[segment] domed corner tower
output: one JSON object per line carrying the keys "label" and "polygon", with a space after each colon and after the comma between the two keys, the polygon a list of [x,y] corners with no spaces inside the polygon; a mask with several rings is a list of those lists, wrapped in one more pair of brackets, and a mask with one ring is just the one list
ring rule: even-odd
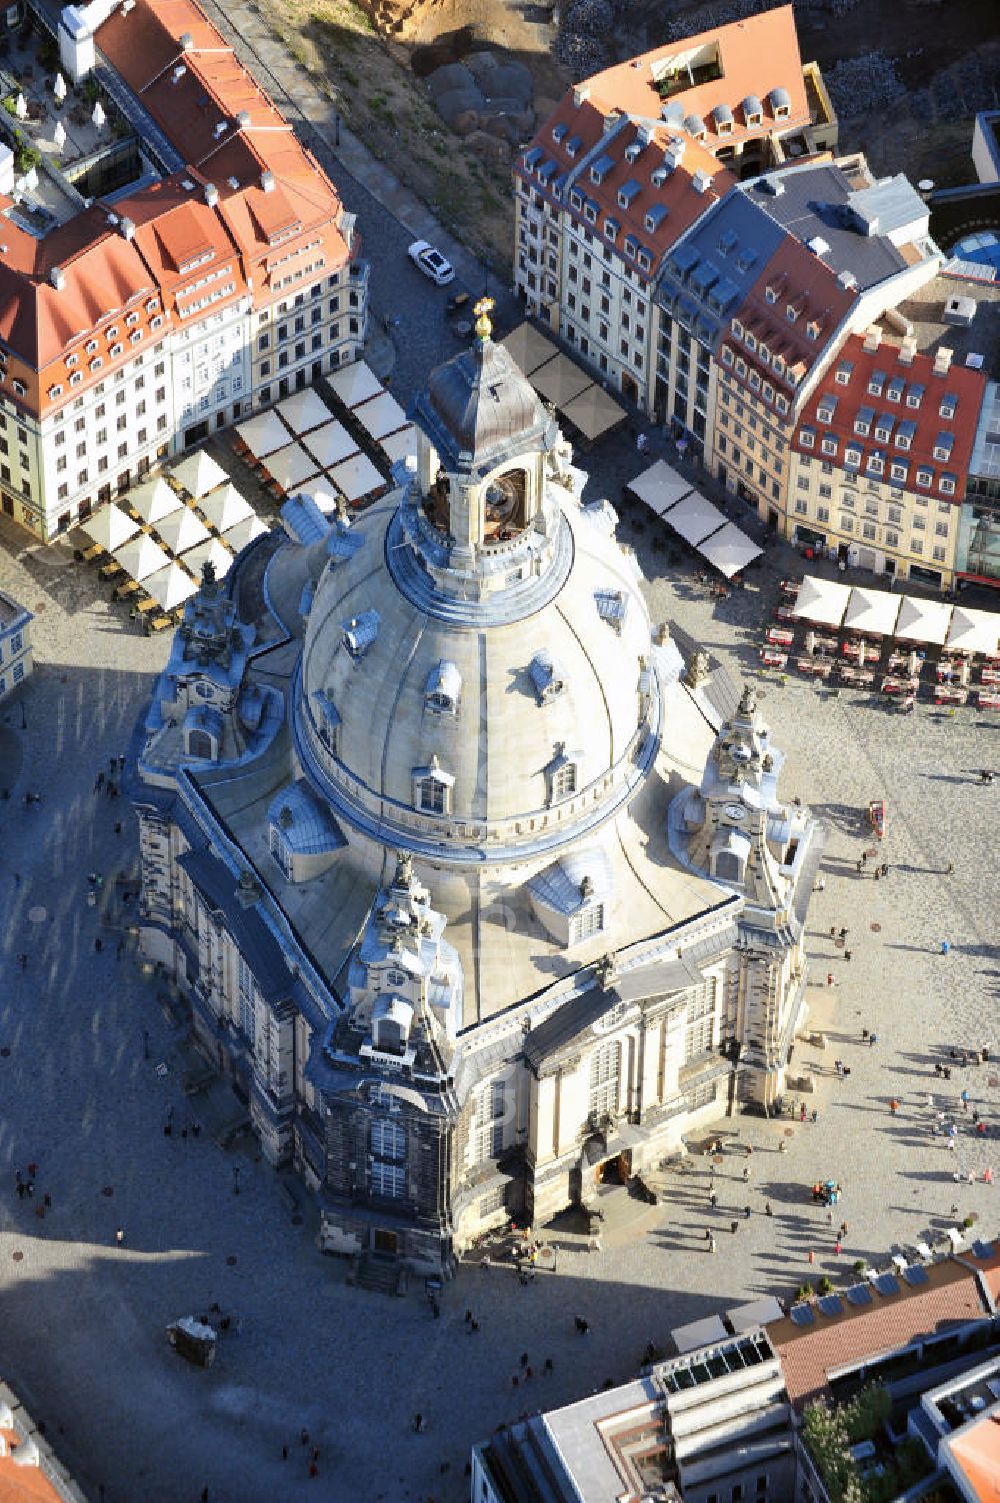
{"label": "domed corner tower", "polygon": [[546,492],[546,462],[560,440],[555,419],[548,413],[506,349],[492,341],[488,315],[493,300],[484,298],[477,305],[476,340],[466,352],[434,369],[413,407],[418,433],[418,456],[415,491],[410,498],[423,525],[424,541],[439,545],[427,562],[439,581],[447,575],[464,593],[481,598],[506,587],[511,580],[507,560],[531,541],[532,569],[537,573],[550,553],[558,512]]}

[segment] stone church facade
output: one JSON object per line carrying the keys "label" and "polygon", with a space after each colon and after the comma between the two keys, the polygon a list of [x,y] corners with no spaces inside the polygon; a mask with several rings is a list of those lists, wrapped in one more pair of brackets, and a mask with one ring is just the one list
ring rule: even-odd
{"label": "stone church facade", "polygon": [[244,552],[222,588],[209,574],[188,609],[135,741],[131,788],[139,819],[143,877],[142,948],[175,982],[200,1047],[240,1093],[268,1161],[296,1167],[318,1198],[322,1247],[442,1272],[487,1229],[510,1217],[540,1223],[569,1204],[590,1204],[599,1182],[638,1173],[729,1112],[778,1102],[804,1003],[803,929],[823,834],[808,810],[779,802],[780,757],[754,700],[698,655],[685,662],[665,626],[650,622],[635,558],[616,541],[613,508],[581,499],[587,476],[482,316],[473,347],[433,372],[414,409],[421,440],[416,472],[399,469],[393,494],[352,518],[329,519],[321,542],[272,533]]}

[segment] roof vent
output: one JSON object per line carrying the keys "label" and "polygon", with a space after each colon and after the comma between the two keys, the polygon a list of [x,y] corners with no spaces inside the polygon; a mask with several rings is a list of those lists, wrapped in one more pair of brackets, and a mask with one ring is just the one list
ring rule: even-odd
{"label": "roof vent", "polygon": [[186,75],[187,71],[186,65],[178,64],[172,69],[171,76],[171,82],[175,85]]}
{"label": "roof vent", "polygon": [[251,124],[251,116],[248,110],[243,109],[239,111],[236,117],[236,122],[238,129],[249,129]]}
{"label": "roof vent", "polygon": [[113,212],[109,212],[107,215],[106,221],[108,225],[113,227],[118,225],[119,221],[118,215]]}
{"label": "roof vent", "polygon": [[206,204],[210,207],[215,207],[219,199],[218,189],[214,183],[209,182],[204,185],[204,199]]}
{"label": "roof vent", "polygon": [[261,190],[266,193],[272,192],[276,186],[274,174],[269,168],[261,172],[260,183]]}
{"label": "roof vent", "polygon": [[193,45],[193,36],[189,33],[183,33],[179,40],[179,45],[182,53],[192,49]]}
{"label": "roof vent", "polygon": [[227,180],[229,187],[234,190],[238,190],[240,186],[240,183],[238,178],[234,176],[230,176]]}
{"label": "roof vent", "polygon": [[807,243],[809,249],[818,257],[822,257],[830,251],[830,247],[828,242],[818,235],[811,238]]}
{"label": "roof vent", "polygon": [[214,126],[213,135],[215,139],[219,139],[229,130],[229,121],[221,120]]}
{"label": "roof vent", "polygon": [[966,356],[965,363],[966,367],[977,370],[982,370],[984,363],[984,354],[977,352],[969,352]]}
{"label": "roof vent", "polygon": [[642,143],[634,141],[626,147],[624,155],[627,162],[634,163],[640,154],[643,148]]}
{"label": "roof vent", "polygon": [[668,174],[667,168],[662,166],[653,170],[650,177],[652,185],[659,187],[663,185],[666,181]]}
{"label": "roof vent", "polygon": [[135,223],[129,216],[124,216],[120,219],[119,226],[122,235],[128,242],[134,239],[136,227]]}
{"label": "roof vent", "polygon": [[51,284],[57,291],[61,291],[65,287],[66,279],[64,270],[58,266],[53,266],[50,271],[49,275]]}
{"label": "roof vent", "polygon": [[845,289],[849,290],[857,287],[857,278],[854,272],[847,269],[840,271],[837,277],[838,285]]}
{"label": "roof vent", "polygon": [[940,346],[934,355],[933,374],[939,376],[944,376],[949,370],[955,353],[950,347]]}
{"label": "roof vent", "polygon": [[866,353],[874,353],[880,348],[881,340],[881,329],[876,325],[871,325],[865,332],[864,337],[863,348]]}
{"label": "roof vent", "polygon": [[186,178],[182,180],[181,185],[185,192],[193,192],[195,185],[191,179]]}
{"label": "roof vent", "polygon": [[638,124],[636,139],[640,149],[650,144],[653,138],[653,128],[649,122],[645,121]]}
{"label": "roof vent", "polygon": [[579,84],[574,87],[573,94],[573,99],[574,107],[579,108],[590,98],[590,88],[589,84]]}
{"label": "roof vent", "polygon": [[943,321],[950,325],[970,326],[974,319],[977,305],[974,299],[970,297],[953,295],[946,300],[943,311]]}
{"label": "roof vent", "polygon": [[708,173],[700,170],[693,175],[691,180],[693,189],[701,196],[709,189],[711,183],[711,179]]}

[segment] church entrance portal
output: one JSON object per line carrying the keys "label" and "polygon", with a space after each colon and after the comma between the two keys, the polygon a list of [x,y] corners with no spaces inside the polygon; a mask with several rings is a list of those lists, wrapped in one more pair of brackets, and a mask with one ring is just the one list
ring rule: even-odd
{"label": "church entrance portal", "polygon": [[626,1186],[631,1176],[632,1154],[631,1150],[626,1150],[604,1160],[595,1166],[595,1184],[609,1186]]}

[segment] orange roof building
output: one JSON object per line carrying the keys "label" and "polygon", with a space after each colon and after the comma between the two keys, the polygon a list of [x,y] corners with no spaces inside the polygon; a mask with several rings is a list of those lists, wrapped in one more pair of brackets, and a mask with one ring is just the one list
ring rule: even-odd
{"label": "orange roof building", "polygon": [[53,223],[46,233],[29,232],[13,198],[0,199],[0,506],[39,536],[49,539],[144,474],[151,466],[358,356],[367,323],[367,267],[360,259],[360,237],[329,179],[193,0],[140,0],[117,6],[98,1],[64,11],[59,40],[65,70],[78,80],[93,66],[95,46],[118,77],[126,122],[142,144],[134,180]]}
{"label": "orange roof building", "polygon": [[0,1503],[85,1503],[84,1494],[53,1450],[45,1436],[8,1385],[0,1380]]}

